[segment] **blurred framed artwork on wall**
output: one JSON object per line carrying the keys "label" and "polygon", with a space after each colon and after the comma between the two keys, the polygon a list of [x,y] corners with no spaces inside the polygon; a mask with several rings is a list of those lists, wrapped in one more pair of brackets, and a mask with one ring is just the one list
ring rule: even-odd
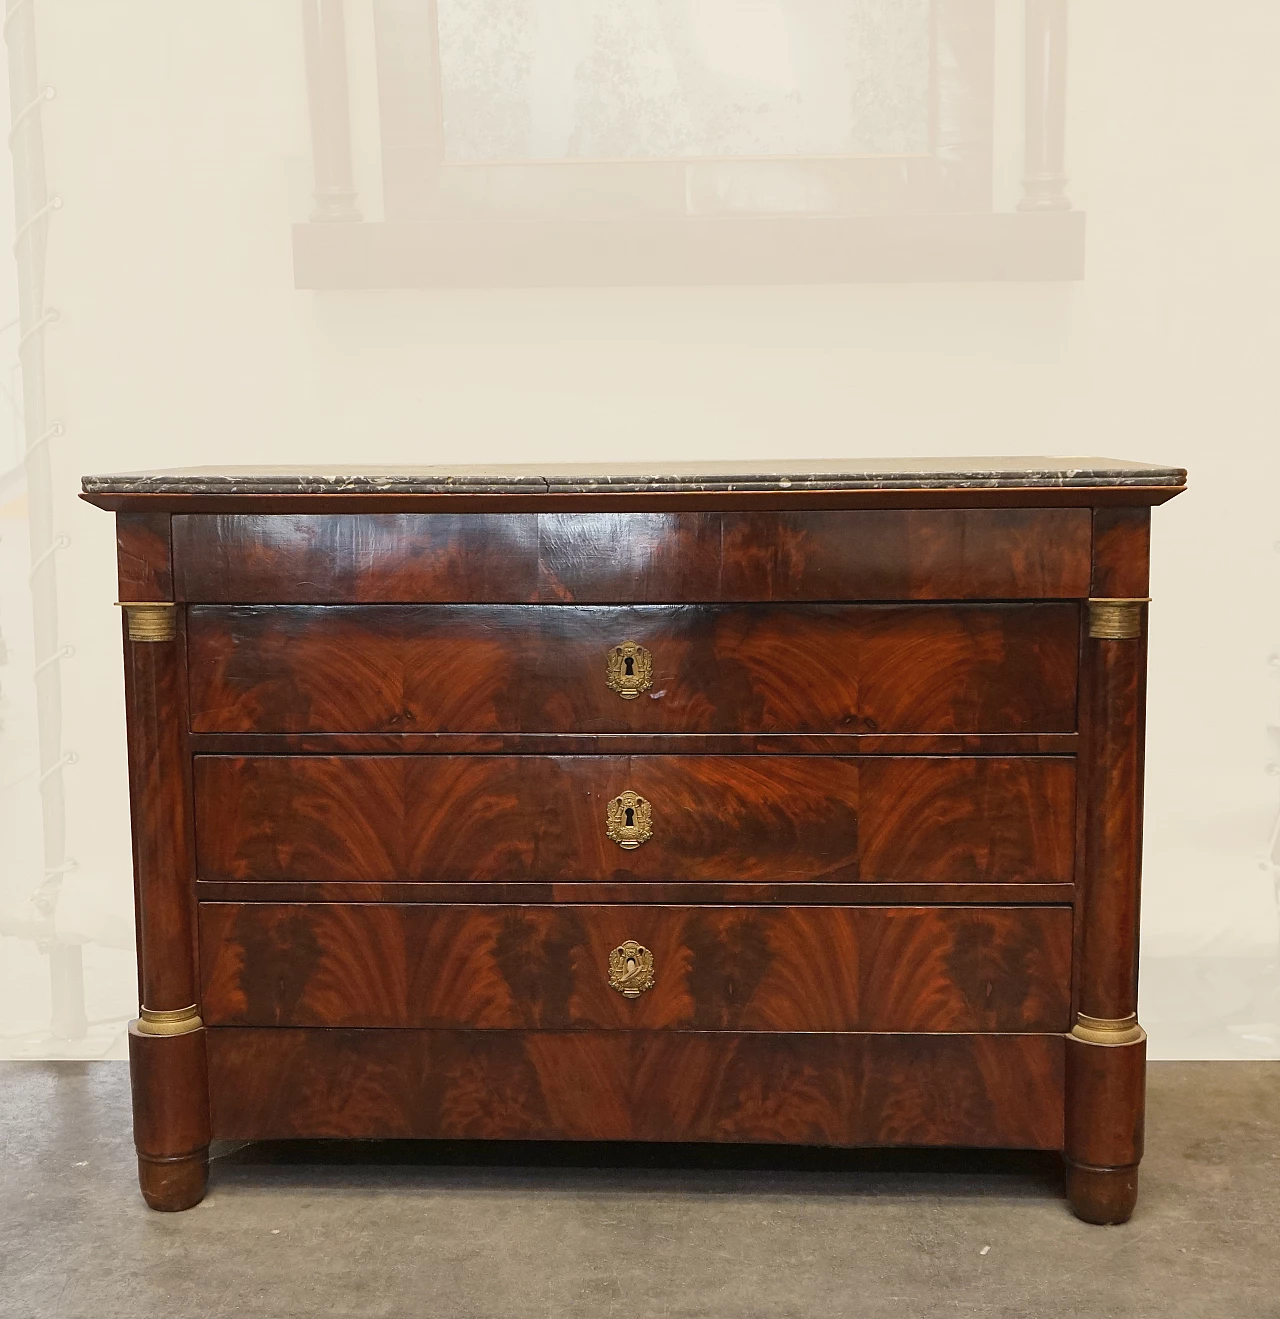
{"label": "blurred framed artwork on wall", "polygon": [[342,0],[308,0],[305,10],[316,179],[316,210],[294,237],[300,287],[471,284],[820,282],[871,279],[1076,278],[1083,262],[1083,219],[1066,198],[1063,162],[1066,0],[1029,0],[1027,16],[1026,166],[1023,204],[1013,213],[993,210],[994,0],[466,0],[374,0],[383,208],[378,224],[361,220],[352,174]]}

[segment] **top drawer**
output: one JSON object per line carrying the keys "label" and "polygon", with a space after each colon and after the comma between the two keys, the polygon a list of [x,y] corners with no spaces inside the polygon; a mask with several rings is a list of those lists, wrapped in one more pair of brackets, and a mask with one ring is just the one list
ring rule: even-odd
{"label": "top drawer", "polygon": [[719,606],[361,605],[190,606],[187,615],[191,727],[195,732],[394,733],[1056,733],[1075,729],[1080,606],[1065,602],[986,604],[768,604]]}
{"label": "top drawer", "polygon": [[704,603],[726,602],[1077,599],[1090,594],[1091,512],[1085,508],[647,513],[407,514],[181,514],[171,518],[175,599],[195,603]]}

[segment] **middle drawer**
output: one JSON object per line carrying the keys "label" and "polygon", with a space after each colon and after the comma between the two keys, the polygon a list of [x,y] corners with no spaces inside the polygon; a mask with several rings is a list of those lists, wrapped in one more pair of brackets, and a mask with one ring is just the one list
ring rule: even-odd
{"label": "middle drawer", "polygon": [[190,606],[187,619],[191,722],[195,732],[362,733],[1056,733],[1075,729],[1080,609],[1072,602],[982,604],[772,604],[655,606],[463,605]]}
{"label": "middle drawer", "polygon": [[1073,757],[570,756],[507,755],[197,756],[194,761],[197,862],[201,880],[265,882],[500,882],[729,881],[733,882],[1070,883],[1074,874],[1075,762]]}

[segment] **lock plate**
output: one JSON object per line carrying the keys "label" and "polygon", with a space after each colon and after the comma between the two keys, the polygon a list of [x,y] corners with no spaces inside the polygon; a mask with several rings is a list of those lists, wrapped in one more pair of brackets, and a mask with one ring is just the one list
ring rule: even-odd
{"label": "lock plate", "polygon": [[606,679],[607,685],[623,699],[635,699],[652,685],[652,655],[646,648],[632,641],[626,641],[613,647],[608,656]]}
{"label": "lock plate", "polygon": [[652,808],[648,801],[628,789],[610,801],[606,807],[607,835],[622,848],[628,850],[636,848],[652,836]]}
{"label": "lock plate", "polygon": [[633,940],[628,940],[610,952],[608,976],[610,986],[629,999],[637,998],[655,984],[654,959],[652,952]]}

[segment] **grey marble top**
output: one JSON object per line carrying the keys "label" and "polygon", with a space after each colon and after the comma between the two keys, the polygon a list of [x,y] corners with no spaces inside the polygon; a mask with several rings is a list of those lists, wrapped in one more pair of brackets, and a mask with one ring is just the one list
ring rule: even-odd
{"label": "grey marble top", "polygon": [[86,494],[167,494],[200,495],[375,493],[555,494],[831,490],[1182,486],[1186,470],[1097,457],[1040,457],[894,458],[632,464],[467,466],[345,466],[323,467],[259,466],[195,467],[84,476],[81,487]]}

